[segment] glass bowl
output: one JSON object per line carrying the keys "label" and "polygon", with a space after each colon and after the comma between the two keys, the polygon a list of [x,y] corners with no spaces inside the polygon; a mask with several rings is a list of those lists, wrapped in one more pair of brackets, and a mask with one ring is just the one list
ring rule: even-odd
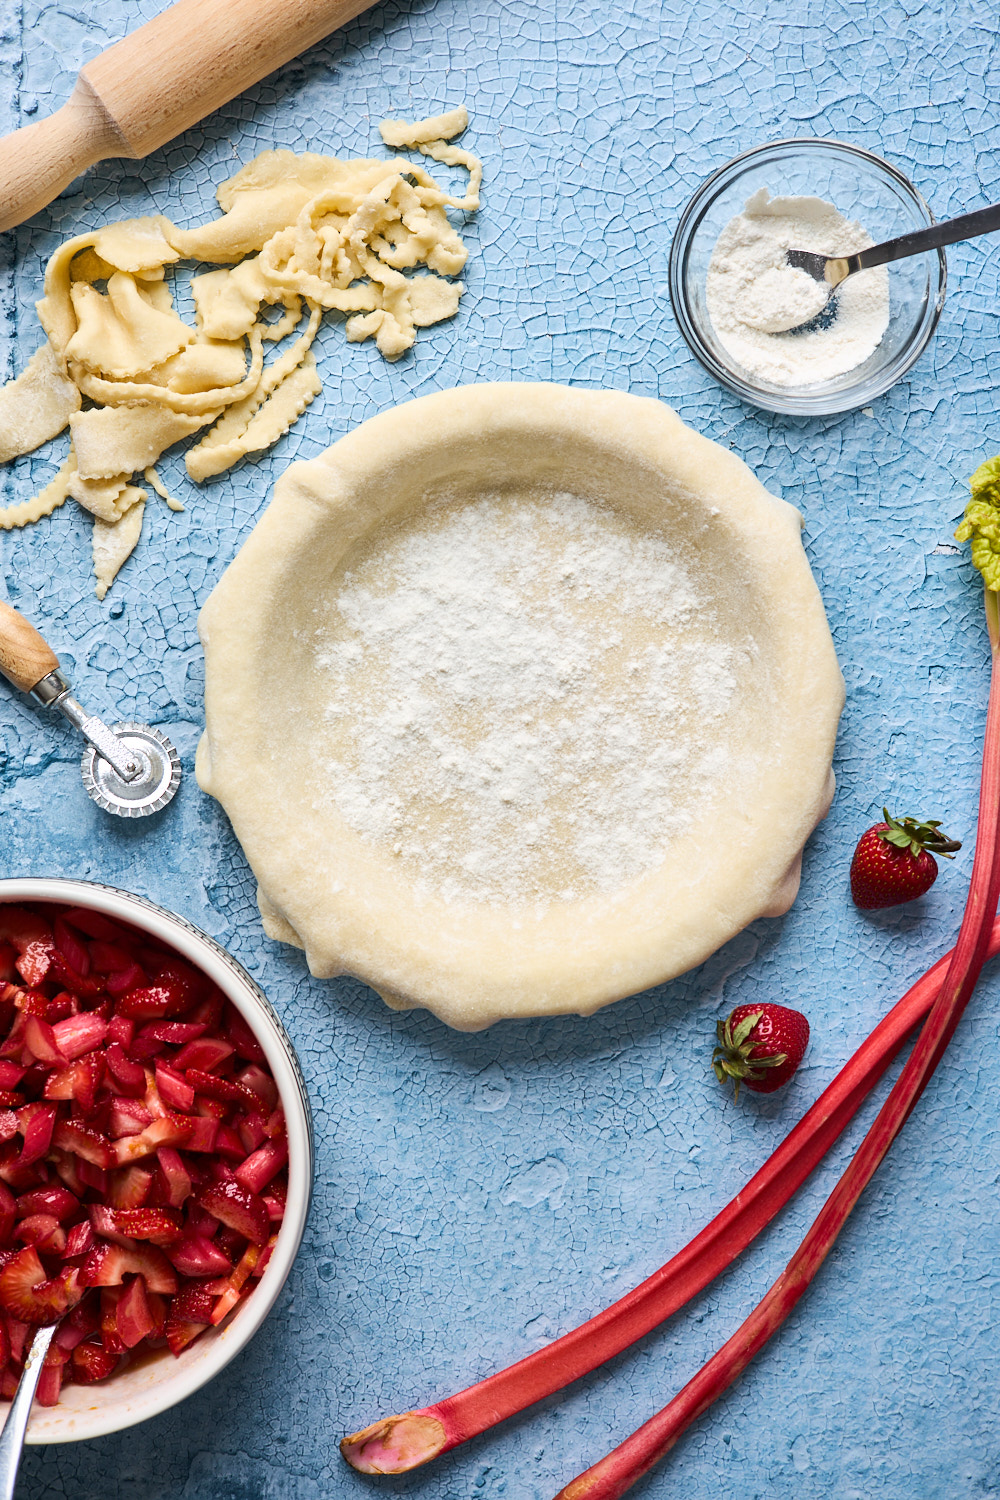
{"label": "glass bowl", "polygon": [[[287,1204],[274,1251],[256,1288],[223,1323],[201,1335],[176,1358],[165,1349],[96,1385],[65,1385],[58,1406],[33,1408],[26,1437],[30,1445],[93,1439],[156,1416],[197,1391],[242,1350],[268,1316],[288,1276],[303,1235],[312,1191],[314,1152],[311,1112],[298,1060],[286,1031],[262,991],[236,960],[197,927],[141,897],[95,883],[55,878],[0,879],[0,904],[47,903],[84,907],[152,935],[208,976],[242,1014],[264,1051],[285,1112],[289,1151]],[[0,1422],[8,1408],[0,1404]]]}
{"label": "glass bowl", "polygon": [[678,325],[693,354],[717,381],[743,399],[763,409],[779,413],[812,416],[837,414],[871,402],[904,376],[920,356],[935,331],[945,298],[946,262],[943,250],[930,251],[889,265],[890,315],[888,327],[877,349],[859,366],[834,378],[797,387],[777,385],[755,376],[737,363],[717,338],[706,307],[706,279],[709,262],[721,231],[756,191],[765,187],[771,195],[802,195],[823,197],[848,218],[858,220],[877,243],[936,222],[927,204],[901,171],[867,151],[838,141],[805,138],[784,140],[754,148],[734,158],[703,182],[683,211],[672,243],[669,272],[671,302]]}

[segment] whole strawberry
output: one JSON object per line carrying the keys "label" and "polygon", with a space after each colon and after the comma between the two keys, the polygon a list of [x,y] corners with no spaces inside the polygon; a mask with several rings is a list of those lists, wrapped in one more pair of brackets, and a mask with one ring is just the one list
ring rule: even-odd
{"label": "whole strawberry", "polygon": [[962,845],[940,833],[940,820],[922,821],[907,817],[895,819],[883,808],[884,821],[868,829],[861,838],[855,850],[850,870],[851,891],[854,904],[865,911],[886,908],[921,897],[937,879],[938,869],[935,853],[949,859]]}
{"label": "whole strawberry", "polygon": [[757,1005],[746,1004],[736,1007],[726,1020],[717,1022],[718,1041],[713,1053],[712,1065],[720,1084],[731,1078],[735,1085],[734,1099],[738,1099],[740,1085],[760,1094],[774,1092],[788,1082],[799,1066],[809,1040],[809,1022],[799,1011],[776,1004],[767,1002]]}

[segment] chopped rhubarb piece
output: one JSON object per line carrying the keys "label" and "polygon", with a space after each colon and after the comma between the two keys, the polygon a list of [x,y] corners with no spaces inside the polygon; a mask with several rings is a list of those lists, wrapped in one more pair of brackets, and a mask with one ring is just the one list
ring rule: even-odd
{"label": "chopped rhubarb piece", "polygon": [[[13,1059],[20,1060],[24,1047],[24,1034],[27,1023],[28,1015],[23,1009],[19,1009],[12,1026],[0,1050],[0,1059]],[[18,997],[28,992],[17,991]]]}
{"label": "chopped rhubarb piece", "polygon": [[153,1180],[153,1172],[146,1166],[135,1164],[116,1170],[110,1174],[106,1197],[109,1205],[117,1209],[130,1209],[142,1207],[149,1201]]}
{"label": "chopped rhubarb piece", "polygon": [[269,1140],[236,1168],[235,1174],[237,1181],[252,1192],[259,1194],[288,1162],[287,1141]]}
{"label": "chopped rhubarb piece", "polygon": [[90,955],[85,944],[69,924],[63,916],[56,916],[54,924],[54,937],[56,946],[63,958],[72,970],[84,977],[90,974],[91,964]]}
{"label": "chopped rhubarb piece", "polygon": [[0,1245],[5,1246],[9,1243],[14,1225],[20,1211],[18,1204],[6,1184],[0,1181]]}
{"label": "chopped rhubarb piece", "polygon": [[272,1183],[263,1197],[271,1222],[280,1224],[283,1220],[286,1207],[287,1185],[283,1180],[279,1179]]}
{"label": "chopped rhubarb piece", "polygon": [[115,998],[134,991],[146,983],[146,976],[144,971],[138,963],[132,962],[128,969],[113,973],[106,979],[105,988],[108,994]]}
{"label": "chopped rhubarb piece", "polygon": [[167,1044],[151,1036],[145,1033],[136,1036],[128,1049],[130,1058],[141,1064],[145,1064],[166,1051]]}
{"label": "chopped rhubarb piece", "polygon": [[287,1131],[283,1111],[279,1106],[271,1115],[265,1123],[265,1132],[270,1139],[285,1139]]}
{"label": "chopped rhubarb piece", "polygon": [[[80,1205],[74,1194],[65,1187],[56,1184],[26,1192],[19,1197],[16,1204],[16,1212],[21,1217],[38,1213],[52,1214],[60,1222],[65,1222],[77,1216],[80,1212]],[[0,1207],[3,1203],[2,1193],[0,1194]]]}
{"label": "chopped rhubarb piece", "polygon": [[41,1063],[56,1067],[64,1067],[69,1059],[61,1052],[52,1026],[38,1015],[28,1015],[24,1032],[24,1046],[34,1059]]}
{"label": "chopped rhubarb piece", "polygon": [[[83,1161],[105,1170],[112,1168],[116,1163],[115,1154],[109,1141],[101,1133],[90,1128],[70,1121],[59,1120],[51,1137],[55,1146],[74,1154]],[[47,1109],[55,1106],[39,1106]]]}
{"label": "chopped rhubarb piece", "polygon": [[5,1319],[7,1333],[10,1346],[10,1357],[17,1365],[22,1363],[29,1334],[33,1332],[33,1326],[8,1314]]}
{"label": "chopped rhubarb piece", "polygon": [[184,1045],[173,1061],[174,1068],[184,1073],[193,1068],[205,1073],[212,1073],[233,1055],[234,1049],[231,1043],[221,1038],[206,1036],[201,1036]]}
{"label": "chopped rhubarb piece", "polygon": [[155,1071],[156,1083],[161,1098],[168,1108],[191,1112],[194,1108],[195,1088],[191,1082],[166,1064],[158,1062]]}
{"label": "chopped rhubarb piece", "polygon": [[265,1143],[269,1138],[266,1133],[264,1117],[259,1113],[239,1114],[236,1121],[236,1129],[245,1148],[245,1154],[249,1155]]}
{"label": "chopped rhubarb piece", "polygon": [[[79,1168],[82,1163],[69,1153],[58,1148],[53,1148],[46,1159],[52,1162],[59,1178],[73,1195],[81,1199],[85,1196],[88,1187],[79,1177]],[[0,1147],[0,1160],[2,1160],[2,1152],[4,1148]],[[2,1165],[0,1165],[0,1176],[2,1176]]]}
{"label": "chopped rhubarb piece", "polygon": [[182,1238],[169,1247],[166,1253],[172,1264],[181,1275],[194,1278],[207,1277],[231,1273],[232,1263],[211,1240],[199,1235],[185,1234]]}
{"label": "chopped rhubarb piece", "polygon": [[63,1376],[63,1364],[49,1363],[49,1356],[52,1352],[51,1346],[36,1387],[35,1400],[40,1406],[49,1407],[58,1405]]}
{"label": "chopped rhubarb piece", "polygon": [[22,1322],[33,1324],[44,1324],[57,1321],[82,1294],[84,1288],[78,1284],[78,1273],[75,1268],[50,1279],[46,1279],[44,1267],[34,1246],[27,1246],[9,1260],[0,1271],[0,1306]]}
{"label": "chopped rhubarb piece", "polygon": [[71,1227],[68,1233],[64,1257],[68,1259],[84,1256],[94,1248],[95,1241],[92,1227],[89,1221],[85,1220]]}
{"label": "chopped rhubarb piece", "polygon": [[266,1056],[251,1028],[243,1016],[231,1002],[227,1002],[225,1009],[225,1030],[239,1056],[250,1062],[266,1065]]}
{"label": "chopped rhubarb piece", "polygon": [[105,976],[124,971],[130,968],[135,961],[124,947],[114,943],[97,940],[89,943],[88,949],[93,967]]}
{"label": "chopped rhubarb piece", "polygon": [[69,908],[63,914],[66,920],[83,933],[92,938],[115,943],[126,936],[124,929],[112,920],[97,912],[84,908]]}
{"label": "chopped rhubarb piece", "polygon": [[245,1158],[245,1149],[239,1136],[233,1128],[221,1123],[216,1138],[215,1150],[218,1155],[233,1163],[242,1162]]}
{"label": "chopped rhubarb piece", "polygon": [[214,1183],[202,1189],[197,1196],[200,1205],[224,1224],[253,1244],[260,1246],[266,1243],[269,1232],[269,1220],[267,1208],[260,1196],[234,1180]]}
{"label": "chopped rhubarb piece", "polygon": [[262,1277],[269,1263],[276,1245],[278,1237],[277,1233],[272,1233],[267,1244],[261,1252],[260,1257],[252,1272],[252,1277],[257,1280]]}
{"label": "chopped rhubarb piece", "polygon": [[108,1046],[104,1054],[106,1065],[123,1092],[135,1098],[144,1094],[146,1087],[146,1074],[141,1064],[128,1057],[121,1043],[117,1041]]}
{"label": "chopped rhubarb piece", "polygon": [[[177,1291],[177,1280],[170,1262],[160,1249],[151,1244],[132,1244],[125,1246],[114,1243],[99,1243],[84,1261],[81,1271],[81,1281],[86,1286],[114,1287],[120,1284],[126,1274],[138,1274],[143,1276],[150,1290],[170,1295]],[[2,1302],[2,1272],[0,1272],[0,1302]]]}
{"label": "chopped rhubarb piece", "polygon": [[84,1011],[56,1022],[52,1027],[57,1048],[67,1060],[71,1061],[88,1053],[103,1043],[108,1033],[109,1023],[93,1012]]}
{"label": "chopped rhubarb piece", "polygon": [[24,1142],[18,1165],[29,1166],[46,1154],[52,1141],[57,1118],[57,1105],[48,1103],[34,1103],[23,1106],[18,1112],[18,1130],[23,1134]]}
{"label": "chopped rhubarb piece", "polygon": [[81,1159],[78,1164],[78,1174],[82,1184],[96,1193],[102,1198],[106,1196],[108,1191],[108,1172],[90,1162]]}
{"label": "chopped rhubarb piece", "polygon": [[205,1153],[210,1153],[214,1150],[218,1129],[218,1121],[212,1117],[199,1117],[192,1118],[190,1135],[184,1143],[185,1149],[192,1152]]}
{"label": "chopped rhubarb piece", "polygon": [[279,1099],[277,1087],[270,1075],[261,1067],[255,1063],[251,1063],[236,1074],[236,1081],[252,1091],[262,1101],[264,1114],[269,1114],[277,1107]]}
{"label": "chopped rhubarb piece", "polygon": [[[203,1285],[186,1284],[171,1301],[169,1313],[183,1320],[209,1324],[214,1306],[214,1297],[209,1288]],[[228,1286],[228,1277],[223,1284]]]}
{"label": "chopped rhubarb piece", "polygon": [[179,1211],[166,1208],[141,1208],[135,1209],[111,1210],[114,1226],[118,1233],[134,1239],[148,1240],[157,1245],[163,1246],[171,1244],[180,1238],[182,1231],[182,1221]]}
{"label": "chopped rhubarb piece", "polygon": [[9,982],[15,981],[18,977],[15,961],[17,951],[13,944],[0,939],[0,981]]}
{"label": "chopped rhubarb piece", "polygon": [[139,1038],[147,1038],[172,1045],[180,1046],[203,1035],[207,1028],[206,1023],[168,1021],[148,1023],[142,1027]]}
{"label": "chopped rhubarb piece", "polygon": [[20,1083],[26,1071],[24,1067],[9,1060],[0,1059],[0,1089],[11,1090],[16,1089]]}
{"label": "chopped rhubarb piece", "polygon": [[220,1293],[218,1302],[213,1310],[211,1321],[215,1325],[220,1324],[240,1299],[242,1289],[254,1270],[262,1252],[258,1246],[252,1244],[247,1246],[240,1260]]}
{"label": "chopped rhubarb piece", "polygon": [[142,1275],[137,1275],[129,1282],[117,1305],[116,1316],[116,1332],[127,1348],[131,1349],[153,1332],[156,1322],[147,1299],[145,1282]]}
{"label": "chopped rhubarb piece", "polygon": [[92,1384],[107,1378],[116,1368],[119,1362],[119,1356],[111,1352],[101,1345],[88,1340],[74,1348],[72,1355],[72,1364],[74,1379],[81,1384]]}
{"label": "chopped rhubarb piece", "polygon": [[66,1232],[53,1214],[37,1213],[26,1217],[19,1222],[15,1231],[15,1237],[27,1244],[34,1245],[40,1253],[61,1256],[66,1249],[67,1241]]}
{"label": "chopped rhubarb piece", "polygon": [[168,1204],[175,1208],[180,1208],[192,1192],[192,1178],[179,1152],[174,1147],[160,1147],[157,1151],[157,1159],[166,1184]]}

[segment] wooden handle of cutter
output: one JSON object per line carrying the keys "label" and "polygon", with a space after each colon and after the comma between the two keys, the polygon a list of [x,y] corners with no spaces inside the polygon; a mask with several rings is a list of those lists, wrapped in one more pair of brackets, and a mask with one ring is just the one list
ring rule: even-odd
{"label": "wooden handle of cutter", "polygon": [[141,158],[155,150],[370,6],[375,0],[181,0],[85,65],[68,102],[54,115],[0,139],[0,230],[11,228],[44,207],[85,168],[108,157]]}
{"label": "wooden handle of cutter", "polygon": [[59,668],[58,658],[35,628],[20,613],[7,603],[0,601],[0,671],[16,688],[29,693],[41,679]]}

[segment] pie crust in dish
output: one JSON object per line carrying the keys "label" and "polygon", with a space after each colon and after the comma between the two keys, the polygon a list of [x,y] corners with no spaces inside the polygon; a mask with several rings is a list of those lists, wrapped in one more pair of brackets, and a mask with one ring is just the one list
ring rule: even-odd
{"label": "pie crust in dish", "polygon": [[801,545],[799,512],[768,493],[737,457],[691,430],[657,400],[541,384],[479,385],[419,398],[371,419],[315,460],[293,464],[276,484],[272,502],[207,602],[199,624],[206,655],[206,728],[197,757],[198,782],[224,805],[255,874],[266,933],[304,948],[314,976],[358,975],[397,1010],[425,1006],[454,1028],[475,1031],[501,1018],[592,1011],[691,969],[755,918],[787,911],[797,893],[803,845],[833,797],[831,760],[844,689],[820,598]]}

